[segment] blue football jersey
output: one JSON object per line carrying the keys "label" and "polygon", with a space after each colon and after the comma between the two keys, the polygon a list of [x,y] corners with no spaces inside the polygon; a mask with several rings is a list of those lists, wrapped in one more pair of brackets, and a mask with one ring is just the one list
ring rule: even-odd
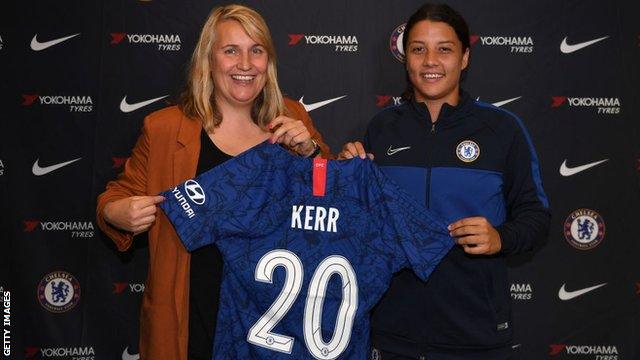
{"label": "blue football jersey", "polygon": [[[369,312],[387,289],[393,273],[408,266],[425,281],[453,244],[445,223],[413,200],[378,170],[370,160],[329,161],[317,164],[320,176],[314,176],[314,161],[292,155],[279,146],[265,142],[191,180],[163,193],[166,199],[160,206],[171,221],[188,251],[213,243],[221,250],[224,262],[213,359],[366,359],[369,346]],[[324,185],[324,196],[314,196],[314,185]]]}

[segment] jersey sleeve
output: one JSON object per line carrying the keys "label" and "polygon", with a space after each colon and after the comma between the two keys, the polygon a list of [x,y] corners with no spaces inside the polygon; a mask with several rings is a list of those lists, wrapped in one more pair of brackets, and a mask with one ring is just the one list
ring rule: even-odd
{"label": "jersey sleeve", "polygon": [[282,214],[288,210],[282,201],[288,194],[288,181],[285,174],[290,165],[291,157],[286,151],[276,151],[275,145],[263,143],[234,158],[229,160],[198,176],[162,193],[166,200],[159,205],[172,223],[182,242],[189,251],[226,239],[238,236],[254,238],[273,230]]}
{"label": "jersey sleeve", "polygon": [[160,194],[165,197],[164,201],[159,205],[173,225],[181,240],[187,249],[191,251],[214,242],[217,225],[216,214],[220,208],[224,208],[227,201],[225,197],[216,196],[218,191],[215,180],[220,169],[215,168],[193,179],[188,180],[177,186]]}
{"label": "jersey sleeve", "polygon": [[445,222],[428,209],[417,203],[397,185],[380,171],[371,161],[365,160],[368,175],[366,180],[368,191],[368,204],[372,211],[375,226],[379,226],[381,235],[380,241],[376,246],[389,253],[392,259],[393,272],[399,271],[401,268],[410,267],[421,279],[426,280],[438,264],[455,243],[450,236]]}

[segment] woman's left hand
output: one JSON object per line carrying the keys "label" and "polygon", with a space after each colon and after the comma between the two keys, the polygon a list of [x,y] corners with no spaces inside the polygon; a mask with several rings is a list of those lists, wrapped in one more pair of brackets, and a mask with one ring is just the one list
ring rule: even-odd
{"label": "woman's left hand", "polygon": [[450,236],[456,238],[456,243],[462,246],[464,251],[469,254],[480,255],[491,255],[495,254],[501,250],[501,240],[498,232],[485,217],[467,217],[459,220],[449,225]]}
{"label": "woman's left hand", "polygon": [[273,131],[273,133],[269,140],[272,143],[280,143],[294,150],[298,154],[302,156],[310,156],[315,150],[316,144],[312,141],[310,133],[302,121],[283,116],[277,117],[269,123],[268,128]]}

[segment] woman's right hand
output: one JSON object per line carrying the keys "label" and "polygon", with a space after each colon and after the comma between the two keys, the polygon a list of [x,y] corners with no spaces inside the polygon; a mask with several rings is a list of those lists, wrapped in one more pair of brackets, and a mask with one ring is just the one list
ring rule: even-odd
{"label": "woman's right hand", "polygon": [[363,145],[359,142],[349,142],[344,144],[341,151],[338,155],[338,160],[351,159],[355,157],[359,157],[364,160],[368,156],[372,160],[374,159],[374,155],[370,153],[366,153]]}
{"label": "woman's right hand", "polygon": [[103,210],[103,215],[106,221],[113,226],[122,230],[128,231],[136,235],[148,230],[155,220],[155,214],[157,210],[156,205],[166,199],[162,196],[133,196],[107,203]]}

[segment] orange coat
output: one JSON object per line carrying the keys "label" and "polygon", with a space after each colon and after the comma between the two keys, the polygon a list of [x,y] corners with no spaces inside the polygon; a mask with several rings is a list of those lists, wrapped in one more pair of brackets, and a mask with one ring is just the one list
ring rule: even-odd
{"label": "orange coat", "polygon": [[[119,251],[125,251],[132,245],[133,234],[118,229],[105,222],[102,212],[108,202],[136,195],[155,195],[195,176],[200,149],[201,122],[186,117],[176,105],[153,113],[145,118],[142,133],[125,165],[124,170],[117,179],[108,183],[105,191],[98,197],[97,214],[97,224],[115,243]],[[149,264],[148,275],[142,300],[140,323],[140,359],[157,360],[163,359],[187,360],[190,255],[183,246],[168,219],[159,211],[155,222],[149,230]],[[303,121],[314,139],[320,144],[323,156],[329,156],[328,148],[313,125],[309,116],[299,103],[285,98],[285,104],[289,111],[289,116]]]}

